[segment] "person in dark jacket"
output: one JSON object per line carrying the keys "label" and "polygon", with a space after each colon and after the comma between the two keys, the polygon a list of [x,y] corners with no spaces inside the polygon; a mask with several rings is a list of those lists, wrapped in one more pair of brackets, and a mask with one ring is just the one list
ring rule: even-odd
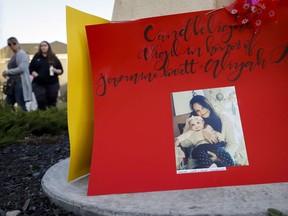
{"label": "person in dark jacket", "polygon": [[58,76],[63,74],[63,69],[62,65],[60,61],[52,50],[51,45],[46,41],[42,41],[39,45],[39,50],[34,56],[31,62],[29,67],[30,73],[33,77],[32,86],[36,99],[38,105],[38,109],[43,110],[47,109],[47,107],[55,107],[57,103],[58,93],[60,88]]}

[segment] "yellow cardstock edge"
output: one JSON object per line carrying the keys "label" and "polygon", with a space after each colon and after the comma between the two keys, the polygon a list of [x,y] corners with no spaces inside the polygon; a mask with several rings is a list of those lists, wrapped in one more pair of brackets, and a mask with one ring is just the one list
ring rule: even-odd
{"label": "yellow cardstock edge", "polygon": [[93,141],[94,113],[93,87],[92,82],[92,77],[88,47],[86,36],[85,26],[90,25],[108,23],[108,20],[82,12],[66,5],[66,17],[67,39],[68,61],[68,103],[67,107],[68,111],[68,127],[70,143],[70,163],[68,173],[68,181],[71,181],[89,173],[90,169],[92,153]]}

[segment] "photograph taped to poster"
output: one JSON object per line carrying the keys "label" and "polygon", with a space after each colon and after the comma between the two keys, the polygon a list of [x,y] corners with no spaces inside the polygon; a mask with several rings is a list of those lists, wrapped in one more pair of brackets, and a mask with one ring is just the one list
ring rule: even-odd
{"label": "photograph taped to poster", "polygon": [[[175,154],[177,174],[197,172],[218,171],[225,171],[227,166],[239,166],[248,165],[248,160],[242,128],[238,104],[235,89],[235,87],[225,87],[221,88],[216,88],[178,92],[172,93],[173,114]],[[181,113],[181,109],[183,113],[177,116],[177,113]]]}

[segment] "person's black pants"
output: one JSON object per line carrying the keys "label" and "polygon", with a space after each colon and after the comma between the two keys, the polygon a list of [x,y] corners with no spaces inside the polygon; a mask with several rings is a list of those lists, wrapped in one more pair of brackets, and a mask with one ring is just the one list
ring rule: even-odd
{"label": "person's black pants", "polygon": [[[212,144],[201,144],[194,148],[192,152],[192,157],[197,160],[197,168],[207,168],[211,166],[214,163],[219,167],[233,166],[235,165],[233,160],[231,156],[224,148],[226,144],[225,142],[218,142],[220,143]],[[206,152],[208,151],[212,152],[216,154],[218,158],[219,159],[215,162],[211,160],[211,156]]]}
{"label": "person's black pants", "polygon": [[52,84],[46,85],[40,85],[36,83],[33,83],[32,86],[38,106],[38,109],[43,110],[44,110],[48,107],[55,107],[57,102],[59,87],[60,89],[59,83]]}

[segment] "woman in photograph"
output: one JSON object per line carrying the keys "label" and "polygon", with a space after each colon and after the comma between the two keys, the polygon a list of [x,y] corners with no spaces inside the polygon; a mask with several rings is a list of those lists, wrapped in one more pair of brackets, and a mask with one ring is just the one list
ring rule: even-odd
{"label": "woman in photograph", "polygon": [[58,93],[60,88],[58,76],[63,74],[63,69],[62,65],[60,61],[57,57],[52,50],[51,45],[46,41],[42,41],[39,45],[39,50],[34,56],[30,64],[30,73],[33,77],[32,85],[33,91],[35,95],[38,107],[41,110],[45,110],[49,107],[55,107],[57,103]]}
{"label": "woman in photograph", "polygon": [[7,68],[9,69],[2,71],[2,76],[9,79],[7,82],[11,83],[12,91],[6,96],[5,101],[10,105],[14,108],[15,103],[25,111],[27,111],[26,102],[31,101],[32,97],[32,91],[31,84],[29,76],[29,56],[20,46],[17,39],[15,37],[11,37],[7,40],[7,44],[14,54],[8,63]]}
{"label": "woman in photograph", "polygon": [[[190,101],[190,107],[192,111],[190,116],[198,116],[202,117],[206,125],[210,125],[214,130],[220,133],[223,139],[226,144],[223,148],[225,152],[229,153],[232,158],[234,159],[235,154],[239,146],[239,144],[235,138],[233,125],[229,118],[225,114],[220,115],[216,112],[214,108],[210,102],[207,98],[201,95],[195,95]],[[191,140],[201,140],[205,139],[209,143],[212,145],[218,143],[218,139],[217,134],[207,130],[203,130],[201,131],[193,132],[192,135],[193,139],[188,139],[181,141],[180,145],[183,147],[188,147],[194,145]],[[208,151],[211,161],[218,166],[225,166],[225,162],[220,160],[215,153]],[[189,124],[186,122],[184,129],[184,133],[189,130]]]}

